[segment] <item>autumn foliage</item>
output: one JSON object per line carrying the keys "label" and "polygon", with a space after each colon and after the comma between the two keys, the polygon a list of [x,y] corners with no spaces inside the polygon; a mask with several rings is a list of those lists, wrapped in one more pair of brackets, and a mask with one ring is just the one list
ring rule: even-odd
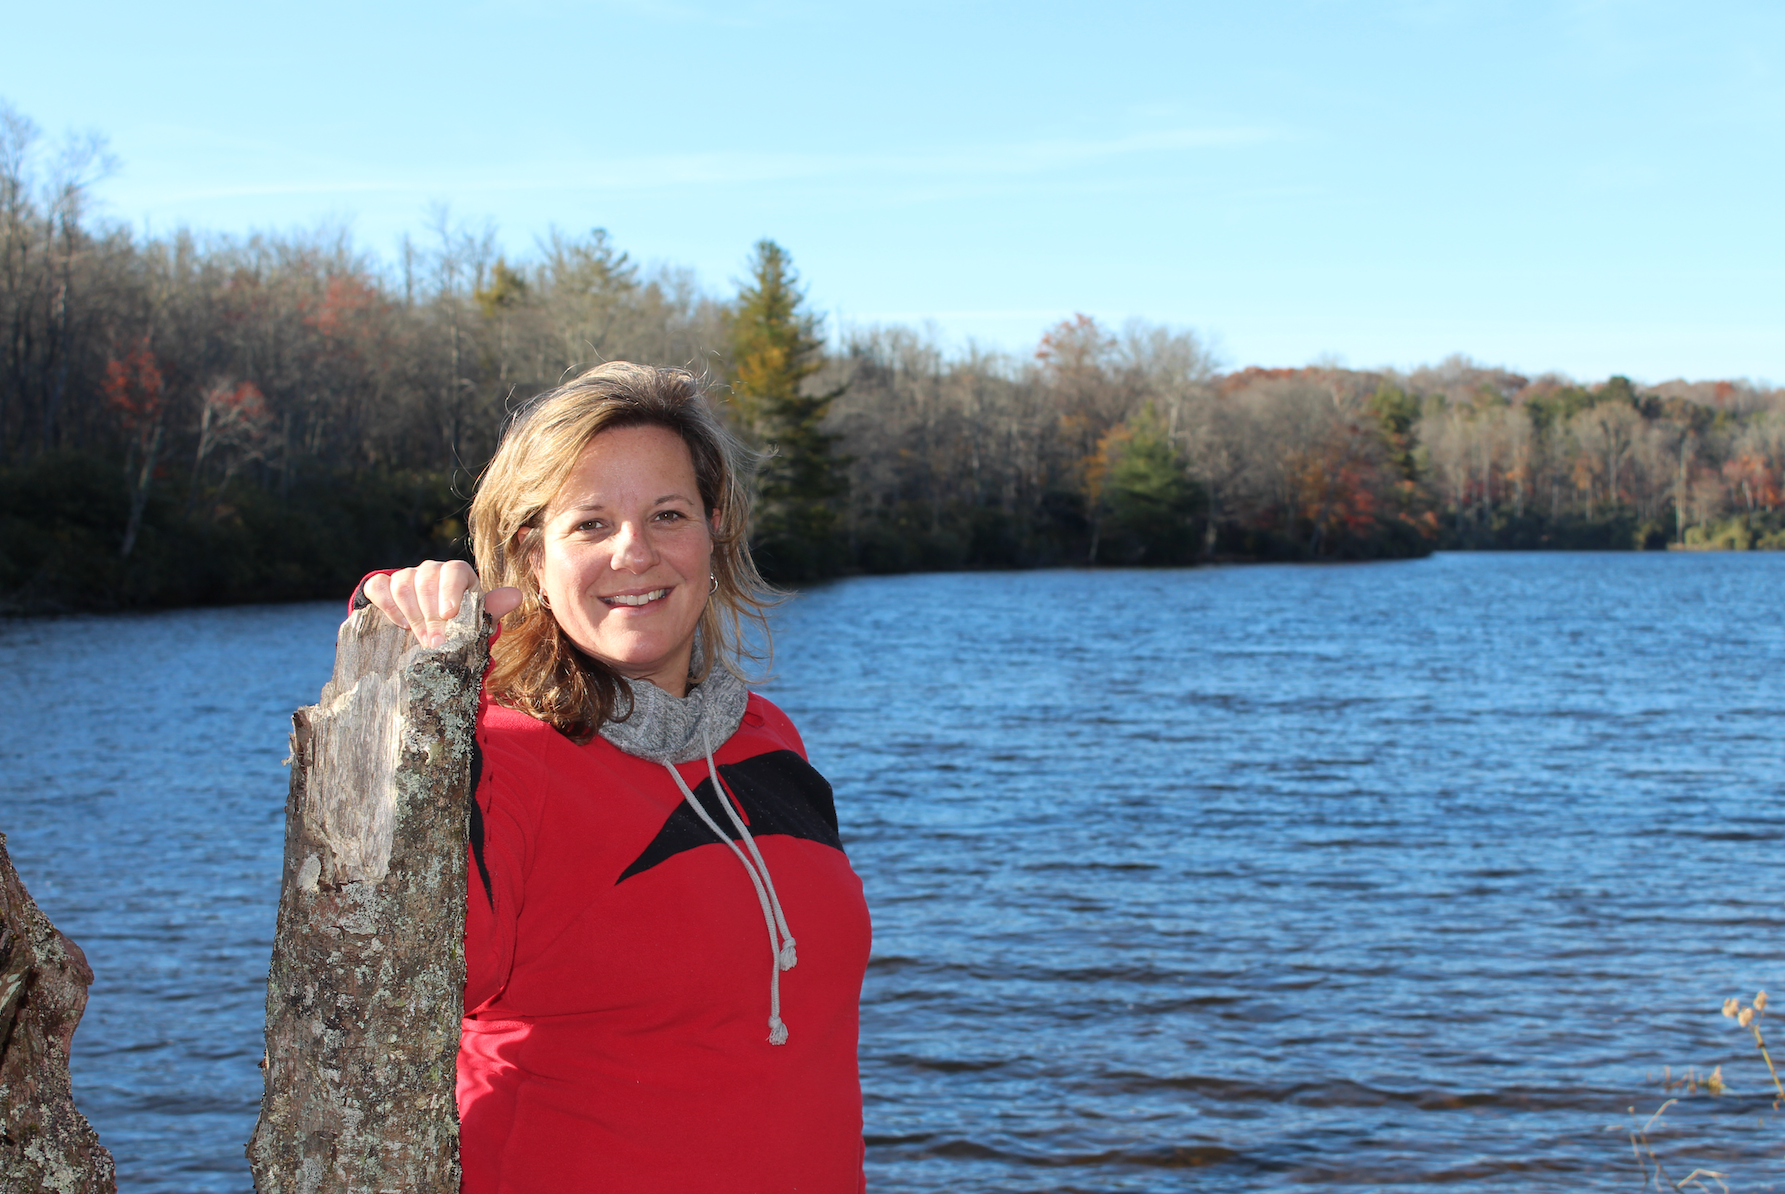
{"label": "autumn foliage", "polygon": [[42,174],[28,123],[8,117],[0,161],[0,581],[0,608],[42,608],[335,595],[368,568],[461,552],[466,499],[516,405],[579,369],[610,358],[682,365],[706,375],[739,436],[765,454],[757,489],[763,560],[785,580],[861,571],[1057,565],[1182,565],[1225,560],[1343,560],[1418,555],[1440,548],[1785,547],[1785,393],[1730,380],[1652,384],[1522,376],[1457,358],[1407,374],[1326,367],[1222,369],[1196,333],[1138,321],[1116,328],[1081,313],[1046,328],[1028,351],[952,348],[906,326],[823,328],[782,244],[758,242],[734,294],[713,294],[678,267],[641,268],[602,230],[548,233],[527,256],[498,253],[494,232],[440,216],[389,260],[366,256],[341,232],[234,239],[182,232],[151,238],[85,216],[79,181]]}
{"label": "autumn foliage", "polygon": [[1029,361],[971,355],[954,358],[903,328],[861,332],[825,376],[848,385],[833,417],[851,461],[851,518],[865,567],[1029,565],[1050,563],[1181,564],[1220,559],[1339,559],[1422,554],[1440,542],[1440,529],[1412,451],[1411,415],[1401,406],[1377,402],[1378,377],[1327,370],[1248,370],[1219,375],[1203,343],[1191,332],[1137,322],[1114,331],[1082,313],[1047,330]]}

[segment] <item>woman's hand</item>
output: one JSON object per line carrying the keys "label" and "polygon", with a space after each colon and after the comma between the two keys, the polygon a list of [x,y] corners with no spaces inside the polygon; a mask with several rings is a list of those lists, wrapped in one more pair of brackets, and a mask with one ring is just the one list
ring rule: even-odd
{"label": "woman's hand", "polygon": [[[444,645],[446,624],[457,615],[463,595],[479,583],[474,569],[463,561],[427,561],[417,566],[368,578],[361,587],[365,597],[395,625],[408,627],[421,645],[432,649]],[[503,587],[491,591],[485,596],[484,609],[492,618],[499,618],[518,607],[523,597],[519,588]]]}

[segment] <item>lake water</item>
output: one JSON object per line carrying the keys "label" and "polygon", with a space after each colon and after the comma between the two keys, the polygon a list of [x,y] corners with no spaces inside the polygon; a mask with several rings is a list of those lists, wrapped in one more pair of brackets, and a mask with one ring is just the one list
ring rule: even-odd
{"label": "lake water", "polygon": [[[1727,1173],[1732,1190],[1785,1190],[1785,1126],[1750,1038],[1717,1012],[1723,998],[1783,986],[1785,555],[1467,555],[1357,566],[934,575],[852,580],[806,593],[779,615],[777,679],[764,690],[791,713],[837,793],[846,842],[873,906],[877,939],[864,997],[862,1060],[871,1188],[881,1191],[1242,1191],[1288,1186],[1421,1191],[1639,1189],[1628,1107],[1646,1119],[1663,1101],[1662,1068],[1723,1066],[1733,1094],[1683,1096],[1651,1135],[1676,1180],[1700,1164]],[[98,976],[75,1046],[76,1095],[114,1153],[123,1191],[248,1191],[242,1148],[257,1109],[263,982],[277,893],[289,710],[314,700],[329,668],[338,604],[1,622],[0,821],[21,874],[52,920],[84,946]]]}

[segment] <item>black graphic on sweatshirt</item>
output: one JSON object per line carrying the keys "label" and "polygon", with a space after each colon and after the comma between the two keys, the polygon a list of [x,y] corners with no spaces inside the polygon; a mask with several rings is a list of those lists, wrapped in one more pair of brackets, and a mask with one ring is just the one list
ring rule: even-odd
{"label": "black graphic on sweatshirt", "polygon": [[[743,809],[752,838],[778,834],[810,840],[842,850],[831,785],[798,754],[788,749],[761,754],[737,763],[718,765],[719,775]],[[670,815],[650,843],[616,881],[616,885],[684,851],[718,843],[712,831],[684,802]],[[741,838],[708,777],[692,790],[696,799],[732,841]]]}

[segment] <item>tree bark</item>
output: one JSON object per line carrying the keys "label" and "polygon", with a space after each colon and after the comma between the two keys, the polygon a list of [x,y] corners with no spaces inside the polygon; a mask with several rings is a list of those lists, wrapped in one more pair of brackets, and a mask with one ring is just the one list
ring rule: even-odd
{"label": "tree bark", "polygon": [[464,984],[463,931],[477,699],[487,658],[487,625],[480,595],[471,593],[438,650],[424,649],[370,606],[351,615],[338,634],[335,670],[317,705],[294,712],[283,880],[267,999],[265,1086],[260,1117],[247,1149],[259,1194],[458,1194],[460,1183],[455,1087]]}
{"label": "tree bark", "polygon": [[54,1191],[58,1194],[115,1194],[114,1161],[73,1101],[68,1065],[73,1036],[83,1011],[93,974],[80,948],[59,932],[35,905],[10,862],[4,834],[0,834],[0,1191]]}
{"label": "tree bark", "polygon": [[128,558],[132,552],[138,536],[150,488],[153,482],[159,449],[163,435],[165,412],[157,410],[155,426],[144,447],[144,459],[139,474],[132,483],[130,508],[125,532],[120,551],[121,558]]}

